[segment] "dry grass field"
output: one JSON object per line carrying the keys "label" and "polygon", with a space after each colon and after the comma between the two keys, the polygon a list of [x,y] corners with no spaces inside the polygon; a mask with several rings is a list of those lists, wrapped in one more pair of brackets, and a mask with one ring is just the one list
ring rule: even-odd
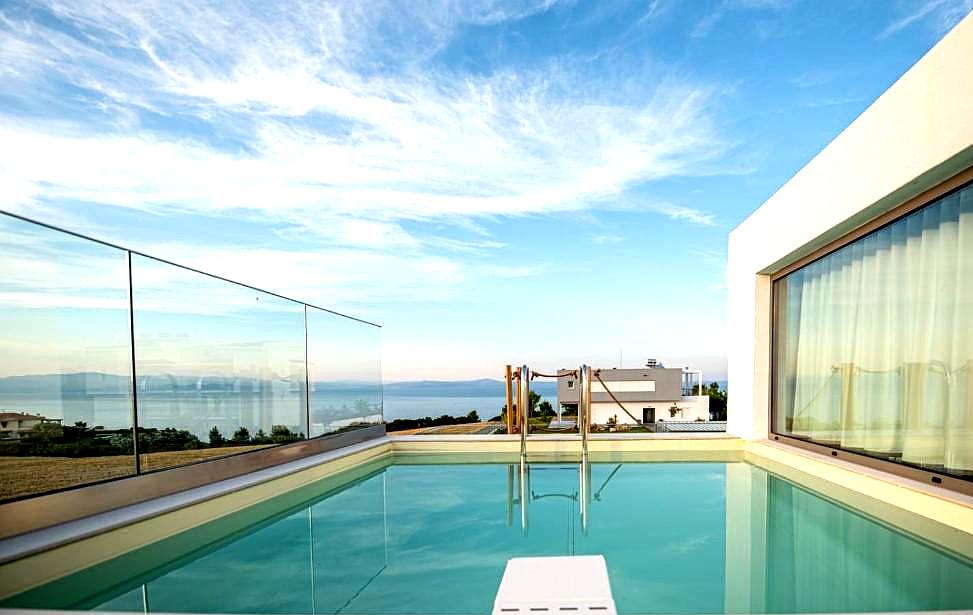
{"label": "dry grass field", "polygon": [[504,424],[497,422],[479,422],[477,423],[471,423],[421,428],[389,432],[389,435],[399,436],[414,435],[464,435],[490,433],[497,428],[502,427]]}
{"label": "dry grass field", "polygon": [[[0,500],[32,494],[92,482],[131,475],[134,470],[132,456],[112,456],[81,458],[51,457],[18,457],[0,456]],[[272,445],[250,445],[232,447],[151,453],[141,455],[142,470],[151,470],[177,466],[267,447]]]}

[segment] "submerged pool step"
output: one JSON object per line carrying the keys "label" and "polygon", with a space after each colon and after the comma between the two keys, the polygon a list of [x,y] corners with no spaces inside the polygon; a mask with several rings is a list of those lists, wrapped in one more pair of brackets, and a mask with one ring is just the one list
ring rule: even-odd
{"label": "submerged pool step", "polygon": [[616,609],[611,590],[605,559],[600,555],[513,558],[508,560],[494,604],[493,615],[616,615]]}

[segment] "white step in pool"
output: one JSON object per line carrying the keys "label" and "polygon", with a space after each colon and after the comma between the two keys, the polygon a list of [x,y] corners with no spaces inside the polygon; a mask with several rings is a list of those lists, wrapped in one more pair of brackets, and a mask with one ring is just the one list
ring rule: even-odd
{"label": "white step in pool", "polygon": [[587,556],[567,556],[512,558],[507,563],[494,604],[493,615],[533,614],[540,615],[570,615],[574,614],[615,615],[616,609],[612,594],[605,558],[601,555]]}

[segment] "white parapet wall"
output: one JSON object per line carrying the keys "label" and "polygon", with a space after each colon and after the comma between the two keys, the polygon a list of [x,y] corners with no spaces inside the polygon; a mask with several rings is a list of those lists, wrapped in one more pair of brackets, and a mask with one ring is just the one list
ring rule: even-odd
{"label": "white parapet wall", "polygon": [[[709,395],[683,397],[679,400],[647,402],[621,402],[628,413],[622,410],[614,401],[608,402],[592,402],[591,407],[593,423],[597,425],[607,425],[612,418],[617,424],[638,424],[631,417],[642,420],[643,416],[643,408],[651,407],[655,409],[655,421],[709,421]],[[678,408],[674,413],[670,411],[672,407]]]}
{"label": "white parapet wall", "polygon": [[873,104],[756,211],[730,233],[728,251],[728,378],[733,390],[728,407],[728,432],[746,439],[766,438],[768,432],[771,313],[770,275],[827,244],[973,166],[973,15],[969,15],[883,94]]}

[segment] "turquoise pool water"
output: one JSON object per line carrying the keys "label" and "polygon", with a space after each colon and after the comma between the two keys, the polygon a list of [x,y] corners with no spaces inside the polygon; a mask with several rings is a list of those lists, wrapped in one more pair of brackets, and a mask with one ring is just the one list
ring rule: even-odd
{"label": "turquoise pool water", "polygon": [[[257,613],[489,613],[508,557],[599,553],[606,557],[615,600],[620,613],[827,612],[918,610],[973,608],[973,565],[746,463],[593,463],[587,481],[579,464],[530,464],[525,511],[521,503],[518,464],[408,465],[383,463],[363,470],[365,475],[338,490],[325,483],[284,496],[262,508],[202,528],[8,601],[4,606],[170,612]],[[537,584],[558,584],[557,577],[540,577]]]}

